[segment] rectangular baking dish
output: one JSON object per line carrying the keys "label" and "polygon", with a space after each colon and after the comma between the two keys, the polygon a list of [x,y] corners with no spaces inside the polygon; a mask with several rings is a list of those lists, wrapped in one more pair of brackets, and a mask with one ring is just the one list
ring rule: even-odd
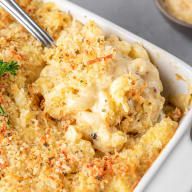
{"label": "rectangular baking dish", "polygon": [[[102,27],[106,34],[114,34],[118,36],[122,39],[131,42],[137,42],[142,44],[148,51],[152,60],[157,66],[159,70],[161,79],[163,83],[164,87],[164,95],[167,97],[182,94],[192,94],[192,68],[179,59],[147,41],[118,26],[78,6],[68,1],[64,0],[43,0],[46,2],[53,2],[62,10],[71,13],[73,17],[79,20],[84,23],[89,20],[94,20],[98,25]],[[189,128],[191,128],[192,122],[192,108],[189,108],[185,115],[182,119],[178,128],[174,136],[167,145],[156,160],[151,167],[146,173],[136,188],[134,192],[142,192],[155,175],[163,163],[177,144],[183,137]],[[178,75],[183,78],[179,79],[178,80]]]}

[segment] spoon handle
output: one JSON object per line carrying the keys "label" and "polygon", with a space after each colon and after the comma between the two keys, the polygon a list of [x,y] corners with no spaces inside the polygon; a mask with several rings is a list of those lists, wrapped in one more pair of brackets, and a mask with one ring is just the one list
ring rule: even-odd
{"label": "spoon handle", "polygon": [[41,28],[39,26],[36,22],[32,20],[32,19],[14,0],[0,0],[0,5],[8,12],[19,22],[37,39],[45,45],[45,46],[50,47],[53,45],[55,45],[54,40]]}

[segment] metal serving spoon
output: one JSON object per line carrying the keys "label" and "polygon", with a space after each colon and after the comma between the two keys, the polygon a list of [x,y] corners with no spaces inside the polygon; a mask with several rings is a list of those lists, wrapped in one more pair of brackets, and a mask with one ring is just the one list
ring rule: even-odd
{"label": "metal serving spoon", "polygon": [[190,28],[192,29],[192,24],[187,23],[178,19],[169,13],[166,7],[165,2],[164,0],[155,0],[155,2],[158,8],[163,15],[173,22],[185,27]]}
{"label": "metal serving spoon", "polygon": [[37,39],[41,42],[42,42],[43,45],[47,47],[51,47],[51,46],[55,45],[55,43],[53,39],[41,28],[39,26],[36,22],[32,20],[32,19],[17,3],[13,0],[0,0],[0,6],[1,6],[8,12],[19,22]]}

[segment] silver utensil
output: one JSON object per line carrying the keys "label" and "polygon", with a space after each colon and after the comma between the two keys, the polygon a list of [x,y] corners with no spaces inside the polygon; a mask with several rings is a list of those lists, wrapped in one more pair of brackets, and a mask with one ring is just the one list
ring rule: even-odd
{"label": "silver utensil", "polygon": [[0,6],[1,6],[8,12],[19,22],[37,39],[41,42],[42,42],[43,45],[47,47],[51,47],[51,46],[55,45],[55,43],[53,39],[30,17],[14,0],[0,0]]}
{"label": "silver utensil", "polygon": [[163,15],[173,22],[185,27],[190,28],[192,29],[192,24],[187,23],[178,19],[169,13],[166,7],[164,0],[155,0],[155,2],[158,8]]}

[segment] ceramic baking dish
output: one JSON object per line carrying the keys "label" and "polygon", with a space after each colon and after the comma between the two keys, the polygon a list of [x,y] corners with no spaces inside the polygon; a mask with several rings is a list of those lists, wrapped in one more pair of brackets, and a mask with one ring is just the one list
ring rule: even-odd
{"label": "ceramic baking dish", "polygon": [[[164,87],[164,95],[167,97],[182,94],[192,94],[192,68],[179,59],[145,40],[118,26],[90,12],[68,1],[64,0],[43,0],[46,2],[50,1],[56,3],[61,10],[69,12],[73,15],[73,17],[79,20],[84,23],[89,20],[93,20],[102,27],[106,34],[115,34],[124,40],[131,42],[138,42],[142,44],[148,51],[153,61],[157,66],[159,70],[161,79],[163,83]],[[192,125],[192,108],[189,108],[185,115],[182,119],[176,133],[148,171],[146,173],[136,188],[134,192],[139,192],[144,191],[144,189],[154,176],[160,167],[180,140],[184,137],[183,136]]]}

